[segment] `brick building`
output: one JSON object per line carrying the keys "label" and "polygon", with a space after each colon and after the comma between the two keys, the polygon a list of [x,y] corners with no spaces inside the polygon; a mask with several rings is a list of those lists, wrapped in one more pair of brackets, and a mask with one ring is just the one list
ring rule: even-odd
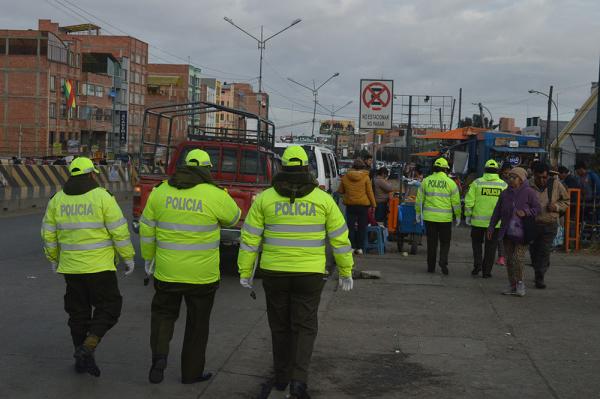
{"label": "brick building", "polygon": [[[90,24],[67,27],[61,27],[49,20],[39,20],[38,30],[0,30],[0,155],[45,156],[54,154],[65,154],[70,149],[75,153],[125,151],[134,152],[138,149],[145,98],[147,54],[147,44],[132,37],[99,35],[100,28]],[[64,90],[65,80],[73,84],[76,107],[68,108]]]}
{"label": "brick building", "polygon": [[[265,93],[255,93],[251,85],[247,83],[224,83],[221,88],[220,100],[220,104],[228,107],[252,113],[264,118],[268,118],[268,95]],[[234,115],[226,113],[218,113],[217,118],[217,126],[221,129],[244,129],[243,122]]]}

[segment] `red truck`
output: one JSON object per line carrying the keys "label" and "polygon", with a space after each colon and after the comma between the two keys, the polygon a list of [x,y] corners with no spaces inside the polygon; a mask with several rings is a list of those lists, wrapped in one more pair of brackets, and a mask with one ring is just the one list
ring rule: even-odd
{"label": "red truck", "polygon": [[[275,172],[274,147],[275,129],[273,123],[254,114],[207,102],[195,102],[147,108],[145,111],[140,150],[138,172],[139,180],[134,186],[133,209],[133,230],[139,233],[139,220],[149,195],[153,187],[173,174],[178,166],[182,165],[188,152],[196,148],[201,148],[209,153],[213,165],[211,173],[216,182],[232,196],[242,211],[242,219],[236,228],[221,229],[221,245],[232,246],[239,246],[240,227],[256,195],[270,186],[271,180]],[[187,133],[187,140],[175,145],[171,145],[174,124],[182,122],[188,124]],[[196,126],[193,122],[211,121],[211,113],[215,119],[234,120],[235,127]]]}

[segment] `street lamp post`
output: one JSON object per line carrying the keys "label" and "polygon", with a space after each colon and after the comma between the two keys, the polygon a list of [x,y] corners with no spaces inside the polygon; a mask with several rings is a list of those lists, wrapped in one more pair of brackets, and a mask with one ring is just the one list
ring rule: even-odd
{"label": "street lamp post", "polygon": [[490,115],[490,127],[494,128],[493,127],[493,116],[490,110],[480,102],[478,103],[472,103],[472,105],[474,105],[478,106],[480,111],[480,115],[482,126],[483,128],[484,126],[483,125],[484,121],[483,110],[484,108]]}
{"label": "street lamp post", "polygon": [[547,142],[550,136],[550,128],[551,110],[551,106],[554,105],[556,112],[556,133],[558,138],[559,130],[559,112],[558,107],[552,97],[553,87],[551,84],[549,94],[544,93],[533,89],[528,90],[528,93],[532,94],[536,94],[544,96],[548,99],[548,119],[546,125],[546,130],[544,136],[546,137],[542,137],[542,141],[544,150],[549,151],[549,143]]}
{"label": "street lamp post", "polygon": [[[331,137],[334,133],[333,132],[333,128],[334,118],[337,113],[349,105],[354,101],[351,100],[349,101],[343,105],[337,108],[336,109],[334,105],[331,106],[331,110],[325,107],[319,103],[318,105],[329,112],[331,117],[330,126],[330,135]],[[335,132],[334,152],[337,157],[338,149],[338,137],[339,133]]]}
{"label": "street lamp post", "polygon": [[233,22],[233,20],[227,17],[224,17],[224,20],[255,40],[256,40],[258,44],[258,48],[260,52],[259,75],[259,93],[262,93],[262,74],[263,52],[266,47],[266,42],[302,21],[301,19],[295,19],[291,24],[272,35],[266,38],[264,38],[263,26],[261,25],[260,39],[256,37]]}
{"label": "street lamp post", "polygon": [[315,128],[316,114],[316,109],[318,101],[318,90],[320,89],[327,83],[332,79],[340,75],[336,72],[317,87],[315,82],[313,79],[313,86],[312,88],[296,81],[288,77],[288,80],[312,92],[314,100],[313,116],[312,123],[312,138],[314,139],[315,135],[314,132]]}

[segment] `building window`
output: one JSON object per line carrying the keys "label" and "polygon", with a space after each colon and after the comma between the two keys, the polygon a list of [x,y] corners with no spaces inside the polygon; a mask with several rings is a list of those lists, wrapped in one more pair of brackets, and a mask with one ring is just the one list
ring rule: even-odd
{"label": "building window", "polygon": [[0,38],[0,55],[5,55],[6,53],[6,38]]}
{"label": "building window", "polygon": [[86,95],[89,96],[94,96],[95,94],[95,86],[91,84],[87,84],[86,87]]}
{"label": "building window", "polygon": [[60,118],[62,119],[66,119],[67,115],[67,110],[66,103],[61,103],[60,106]]}
{"label": "building window", "polygon": [[67,55],[68,51],[65,45],[59,38],[52,34],[49,34],[48,37],[48,52],[47,52],[49,60],[66,64],[67,62]]}
{"label": "building window", "polygon": [[9,38],[9,46],[8,51],[9,55],[37,55],[38,41],[37,39],[15,39]]}
{"label": "building window", "polygon": [[98,97],[103,97],[104,95],[104,87],[102,86],[95,86],[95,96]]}
{"label": "building window", "polygon": [[142,94],[140,97],[140,104],[143,105],[145,104],[145,96]]}
{"label": "building window", "polygon": [[52,119],[56,119],[56,103],[49,103],[49,118]]}
{"label": "building window", "polygon": [[49,89],[51,92],[55,92],[56,88],[55,85],[56,81],[56,77],[52,75],[49,75]]}
{"label": "building window", "polygon": [[60,132],[60,137],[59,141],[60,143],[64,143],[65,141],[65,132]]}
{"label": "building window", "polygon": [[50,131],[49,134],[48,142],[50,146],[54,143],[55,139],[55,133],[54,131]]}
{"label": "building window", "polygon": [[105,109],[104,112],[104,120],[107,122],[112,122],[112,110],[110,109]]}

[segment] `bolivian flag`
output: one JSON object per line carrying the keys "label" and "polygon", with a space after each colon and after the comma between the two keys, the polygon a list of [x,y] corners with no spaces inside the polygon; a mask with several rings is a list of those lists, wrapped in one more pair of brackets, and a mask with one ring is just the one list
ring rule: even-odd
{"label": "bolivian flag", "polygon": [[74,87],[72,80],[65,80],[63,90],[64,88],[64,92],[68,108],[75,108],[76,106],[75,94]]}

